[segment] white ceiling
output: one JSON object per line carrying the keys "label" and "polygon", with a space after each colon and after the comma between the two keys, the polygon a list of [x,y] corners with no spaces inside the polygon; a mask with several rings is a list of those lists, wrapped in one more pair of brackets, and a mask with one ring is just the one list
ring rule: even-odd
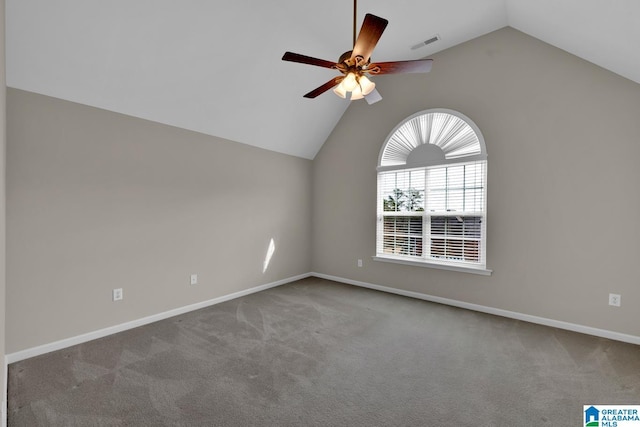
{"label": "white ceiling", "polygon": [[[296,0],[253,1],[245,0],[6,0],[7,54],[7,86],[26,90],[155,121],[305,158],[313,158],[350,104],[329,92],[311,101],[301,96],[337,75],[333,70],[280,61],[285,50],[334,61],[352,46],[352,0],[327,0],[311,2]],[[379,61],[421,58],[508,25],[640,83],[640,0],[359,0],[358,27],[367,12],[389,19],[389,24],[372,57]],[[414,51],[410,47],[438,33],[442,41]]]}

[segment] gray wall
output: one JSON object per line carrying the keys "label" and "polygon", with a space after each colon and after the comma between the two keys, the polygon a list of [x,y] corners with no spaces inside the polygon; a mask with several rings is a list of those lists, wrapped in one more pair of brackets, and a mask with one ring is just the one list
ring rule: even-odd
{"label": "gray wall", "polygon": [[[5,234],[6,209],[5,184],[6,128],[6,100],[5,65],[5,0],[0,0],[0,356],[4,362],[5,348],[5,312],[6,254],[5,245],[6,241]],[[0,390],[3,390],[3,397],[6,389],[3,367],[3,373],[0,377]],[[6,406],[3,405],[7,402],[1,402],[3,406],[0,413],[5,414]]]}
{"label": "gray wall", "polygon": [[[312,271],[640,336],[640,288],[636,265],[640,255],[640,228],[634,220],[639,209],[640,155],[640,86],[514,30],[506,28],[438,54],[431,74],[381,77],[375,79],[385,100],[375,105],[354,102],[313,162],[10,88],[7,100],[7,266],[6,353],[11,353]],[[418,111],[437,107],[457,110],[474,120],[486,138],[489,160],[488,219],[488,267],[495,271],[491,277],[374,262],[376,161],[385,137],[402,119]],[[263,273],[263,262],[271,237],[277,248],[268,270]],[[608,292],[622,293],[622,308],[607,305]],[[111,289],[122,286],[125,300],[111,303]],[[199,273],[200,285],[189,286],[189,273]],[[365,259],[364,268],[356,267],[357,258]]]}
{"label": "gray wall", "polygon": [[[19,90],[7,90],[7,301],[7,354],[26,349],[309,272],[310,268],[311,175],[312,167],[310,161]],[[264,256],[273,237],[276,249],[268,269],[263,273]],[[111,290],[122,287],[125,300],[112,303]],[[189,285],[190,273],[199,273],[199,285]]]}
{"label": "gray wall", "polygon": [[[433,71],[427,75],[386,76],[375,79],[384,100],[372,106],[354,102],[314,160],[312,259],[315,272],[381,285],[640,336],[640,273],[640,226],[637,217],[640,210],[640,86],[508,27],[435,55]],[[487,267],[495,271],[491,277],[371,261],[375,251],[376,209],[376,168],[379,151],[391,129],[408,116],[421,110],[440,107],[456,110],[468,116],[478,125],[486,140],[488,155],[488,230]],[[621,308],[608,306],[609,292],[622,294]],[[355,266],[358,258],[365,260],[362,269]]]}

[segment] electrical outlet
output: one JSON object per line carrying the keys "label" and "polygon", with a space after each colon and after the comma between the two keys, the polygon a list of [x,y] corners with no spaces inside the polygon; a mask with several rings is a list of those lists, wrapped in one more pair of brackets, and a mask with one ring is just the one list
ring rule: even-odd
{"label": "electrical outlet", "polygon": [[112,293],[113,301],[118,301],[123,299],[123,289],[121,288],[117,288],[119,289],[113,289]]}
{"label": "electrical outlet", "polygon": [[198,275],[196,274],[191,274],[190,279],[190,284],[192,285],[196,285],[198,282]]}
{"label": "electrical outlet", "polygon": [[619,307],[621,306],[621,295],[617,294],[609,294],[609,305]]}
{"label": "electrical outlet", "polygon": [[357,266],[359,267],[363,267],[363,263],[362,259],[358,259],[357,262]]}

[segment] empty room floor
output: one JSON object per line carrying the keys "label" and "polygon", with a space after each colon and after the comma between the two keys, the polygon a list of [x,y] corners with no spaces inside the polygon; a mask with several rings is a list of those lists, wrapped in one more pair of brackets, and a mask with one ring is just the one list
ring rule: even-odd
{"label": "empty room floor", "polygon": [[308,278],[196,311],[9,365],[8,426],[453,426],[576,426],[583,422],[583,405],[640,403],[640,347],[624,343],[313,278]]}

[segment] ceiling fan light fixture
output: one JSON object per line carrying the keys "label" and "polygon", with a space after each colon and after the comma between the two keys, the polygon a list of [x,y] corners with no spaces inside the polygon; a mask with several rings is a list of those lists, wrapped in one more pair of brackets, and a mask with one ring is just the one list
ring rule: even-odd
{"label": "ceiling fan light fixture", "polygon": [[350,99],[351,101],[363,99],[364,97],[364,95],[362,91],[359,86],[355,86],[357,87],[352,91],[351,90],[351,95]]}
{"label": "ceiling fan light fixture", "polygon": [[348,92],[352,92],[358,85],[358,80],[357,82],[356,76],[353,72],[349,72],[344,79],[341,84],[344,89]]}
{"label": "ceiling fan light fixture", "polygon": [[364,75],[362,75],[358,80],[359,85],[362,93],[365,96],[369,95],[375,88],[375,83],[373,82]]}
{"label": "ceiling fan light fixture", "polygon": [[344,99],[345,97],[346,99],[346,91],[342,83],[341,83],[333,89],[333,92],[338,96]]}

